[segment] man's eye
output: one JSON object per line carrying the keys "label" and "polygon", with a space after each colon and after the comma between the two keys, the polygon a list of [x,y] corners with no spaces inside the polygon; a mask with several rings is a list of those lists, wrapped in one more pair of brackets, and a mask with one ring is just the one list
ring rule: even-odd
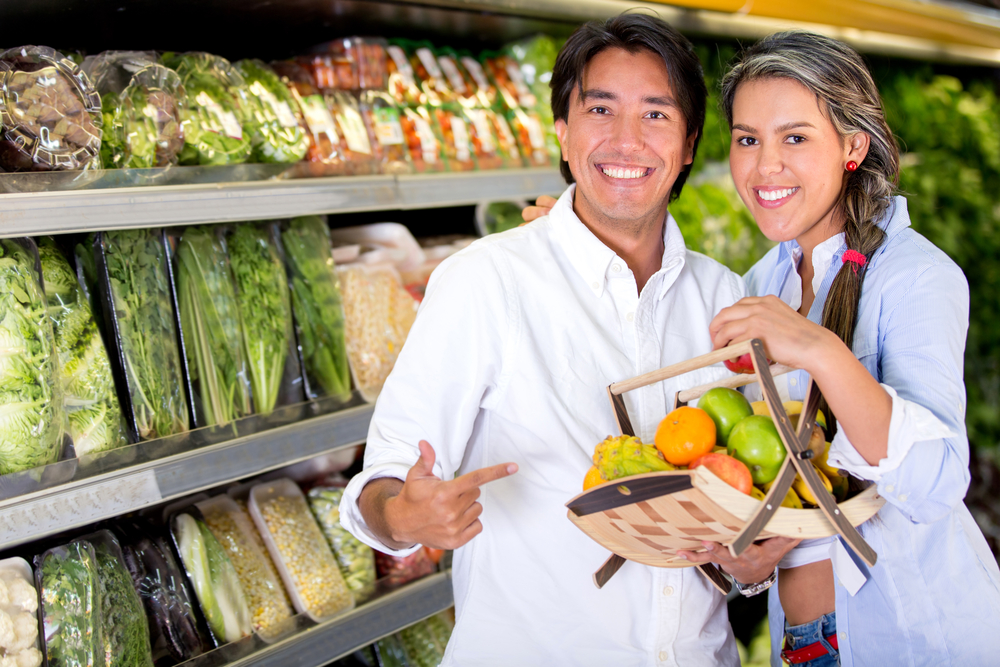
{"label": "man's eye", "polygon": [[605,107],[593,107],[590,112],[605,115],[610,114],[610,110]]}
{"label": "man's eye", "polygon": [[757,140],[755,138],[748,136],[744,136],[739,138],[738,138],[736,143],[741,146],[752,146],[757,144]]}
{"label": "man's eye", "polygon": [[648,113],[648,117],[654,119],[666,119],[670,118],[664,113],[659,111],[653,111]]}

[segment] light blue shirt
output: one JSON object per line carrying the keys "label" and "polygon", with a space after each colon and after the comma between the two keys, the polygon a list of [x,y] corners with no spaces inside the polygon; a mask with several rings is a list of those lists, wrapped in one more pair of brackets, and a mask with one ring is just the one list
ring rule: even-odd
{"label": "light blue shirt", "polygon": [[[879,559],[871,569],[854,557],[866,580],[853,597],[835,575],[838,640],[842,666],[951,665],[955,666],[1000,664],[1000,570],[982,534],[963,502],[969,483],[969,447],[965,428],[964,351],[968,325],[969,297],[967,281],[957,265],[929,241],[911,229],[905,199],[897,196],[880,224],[888,237],[868,263],[852,351],[878,381],[893,388],[901,398],[927,408],[957,436],[916,442],[898,465],[878,476],[878,491],[888,501],[876,517],[858,528]],[[798,279],[794,258],[797,244],[792,241],[777,245],[746,274],[747,292],[761,296],[787,294],[787,282]],[[772,665],[779,666],[784,621],[776,586],[768,599],[772,647]],[[822,281],[808,318],[817,323],[846,248],[843,244]],[[800,370],[788,386],[793,399],[803,400],[809,376]]]}

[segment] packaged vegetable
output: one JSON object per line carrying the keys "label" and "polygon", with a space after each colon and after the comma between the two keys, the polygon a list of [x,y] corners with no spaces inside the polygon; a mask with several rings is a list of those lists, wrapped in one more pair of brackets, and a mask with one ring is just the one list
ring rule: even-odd
{"label": "packaged vegetable", "polygon": [[34,241],[26,239],[0,239],[0,343],[5,351],[3,368],[0,372],[0,385],[3,389],[0,405],[0,475],[26,470],[55,462],[61,453],[63,434],[63,416],[58,353],[55,348],[52,323],[47,313],[46,300],[42,287],[37,250]]}
{"label": "packaged vegetable", "polygon": [[113,356],[120,365],[128,389],[123,407],[131,438],[135,441],[152,439],[189,430],[189,416],[174,311],[173,280],[166,241],[162,230],[140,229],[99,233],[93,241],[101,280],[101,293],[112,334],[109,338],[114,347]]}
{"label": "packaged vegetable", "polygon": [[374,644],[377,659],[379,667],[409,667],[406,655],[406,651],[398,634],[394,635],[390,635],[379,640]]}
{"label": "packaged vegetable", "polygon": [[311,50],[316,53],[329,55],[332,69],[333,85],[329,87],[345,90],[356,90],[369,89],[384,90],[385,86],[386,70],[385,39],[353,36],[340,38],[318,45]]}
{"label": "packaged vegetable", "polygon": [[498,168],[504,165],[504,159],[500,152],[499,140],[495,132],[495,127],[490,118],[491,111],[477,108],[461,108],[461,114],[465,121],[469,136],[469,140],[479,169],[491,169]]}
{"label": "packaged vegetable", "polygon": [[540,118],[535,111],[517,108],[508,112],[508,118],[516,136],[521,152],[529,166],[550,166],[550,153],[546,143],[545,132]]}
{"label": "packaged vegetable", "polygon": [[38,595],[33,583],[33,577],[30,565],[23,558],[9,558],[0,561],[0,664],[15,667],[39,667],[43,661],[40,649],[39,628],[37,615],[38,603]]}
{"label": "packaged vegetable", "polygon": [[481,58],[486,71],[497,87],[505,107],[509,110],[518,108],[525,109],[534,109],[537,104],[537,99],[528,86],[523,73],[518,62],[510,55],[493,52],[484,52]]}
{"label": "packaged vegetable", "polygon": [[142,521],[128,520],[116,525],[115,530],[120,536],[124,563],[131,576],[133,585],[145,607],[150,632],[151,654],[156,665],[170,665],[188,660],[201,654],[210,647],[198,625],[194,604],[183,574],[169,546],[151,525]]}
{"label": "packaged vegetable", "polygon": [[443,151],[449,171],[467,171],[476,169],[474,148],[470,134],[469,125],[459,107],[431,107],[431,113],[441,131]]}
{"label": "packaged vegetable", "polygon": [[375,553],[376,570],[379,578],[386,578],[387,584],[391,587],[399,586],[432,573],[437,569],[423,548],[421,548],[406,557],[400,557],[394,556],[377,551]]}
{"label": "packaged vegetable", "polygon": [[400,122],[415,170],[419,173],[443,171],[446,167],[444,159],[443,144],[439,129],[426,107],[419,106],[414,108],[401,108]]}
{"label": "packaged vegetable", "polygon": [[341,572],[356,601],[363,601],[373,594],[376,577],[374,554],[373,550],[344,529],[340,522],[339,506],[344,492],[343,487],[320,486],[311,488],[308,494],[309,505],[334,553]]}
{"label": "packaged vegetable", "polygon": [[66,427],[72,439],[77,457],[127,445],[127,440],[122,413],[117,397],[110,360],[91,308],[91,304],[66,256],[51,237],[41,237],[37,242],[49,314],[52,324],[60,371],[60,383]]}
{"label": "packaged vegetable", "polygon": [[537,99],[537,103],[533,108],[540,118],[545,134],[545,142],[552,164],[557,165],[561,158],[561,152],[555,132],[551,106],[551,92],[550,83],[556,58],[562,44],[548,35],[536,35],[509,45],[507,49],[520,65],[520,70],[524,74],[525,82]]}
{"label": "packaged vegetable", "polygon": [[492,108],[498,103],[499,92],[496,86],[489,79],[481,63],[477,60],[467,51],[457,52],[458,62],[467,82],[471,79],[474,92],[478,104],[483,108]]}
{"label": "packaged vegetable", "polygon": [[309,166],[309,173],[314,176],[319,176],[344,172],[344,157],[340,152],[341,138],[332,115],[321,92],[316,86],[312,76],[308,70],[298,62],[292,61],[272,62],[272,68],[281,76],[283,81],[289,88],[301,112],[301,125],[310,140],[306,156]]}
{"label": "packaged vegetable", "polygon": [[261,163],[287,163],[298,162],[306,155],[309,145],[309,139],[301,128],[298,107],[292,94],[272,68],[259,60],[250,59],[237,62],[234,67],[242,75],[247,87],[248,94],[245,101],[246,119],[244,126],[250,133],[252,150],[250,161]]}
{"label": "packaged vegetable", "polygon": [[24,46],[0,52],[0,125],[2,132],[0,139],[0,172],[99,169],[102,120],[100,98],[89,79],[74,62],[49,47]]}
{"label": "packaged vegetable", "polygon": [[303,401],[301,371],[295,349],[290,293],[284,265],[279,254],[276,225],[270,224],[240,223],[229,231],[226,238],[228,253],[236,290],[236,298],[242,324],[242,344],[252,390],[253,403],[257,413],[268,414],[277,406]]}
{"label": "packaged vegetable", "polygon": [[336,123],[338,132],[341,139],[340,152],[346,163],[348,174],[368,174],[375,173],[378,167],[366,127],[360,111],[358,100],[350,93],[343,91],[327,91],[323,97]]}
{"label": "packaged vegetable", "polygon": [[280,479],[275,481],[254,486],[250,492],[250,512],[278,568],[296,610],[318,621],[354,607],[354,600],[327,542],[315,520],[299,487],[289,479]]}
{"label": "packaged vegetable", "polygon": [[420,89],[417,84],[414,72],[407,55],[403,48],[397,44],[390,44],[385,47],[386,56],[387,90],[397,103],[403,105],[415,105],[420,104]]}
{"label": "packaged vegetable", "polygon": [[155,54],[148,52],[108,51],[84,61],[83,69],[91,78],[101,98],[104,130],[101,152],[103,168],[127,168],[142,169],[167,166],[177,164],[179,154],[184,145],[179,105],[184,93],[180,78],[175,72],[156,62]]}
{"label": "packaged vegetable", "polygon": [[291,285],[293,311],[305,372],[308,382],[307,392],[310,398],[326,395],[348,398],[351,387],[345,340],[345,329],[342,300],[331,251],[330,235],[324,219],[318,216],[303,216],[291,220],[281,234]]}
{"label": "packaged vegetable", "polygon": [[399,636],[405,650],[408,664],[412,667],[436,667],[443,661],[446,644],[442,644],[428,619],[410,626],[400,631]]}
{"label": "packaged vegetable", "polygon": [[392,369],[416,315],[416,302],[403,287],[400,277],[391,265],[350,264],[337,268],[344,306],[348,357],[359,389],[368,401],[374,400]]}
{"label": "packaged vegetable", "polygon": [[387,174],[404,174],[413,172],[413,166],[405,135],[401,123],[401,113],[392,97],[384,91],[367,90],[360,94],[359,106],[380,172]]}
{"label": "packaged vegetable", "polygon": [[212,636],[217,646],[235,641],[251,634],[253,630],[250,611],[237,574],[229,558],[196,509],[191,509],[174,515],[171,521],[171,530],[174,542]]}
{"label": "packaged vegetable", "polygon": [[117,538],[110,531],[104,530],[81,538],[93,546],[97,562],[101,616],[101,632],[104,650],[104,662],[107,667],[152,667],[152,658],[147,621],[142,602],[133,586],[130,574],[125,566]]}
{"label": "packaged vegetable", "polygon": [[213,226],[186,227],[176,250],[178,303],[181,326],[196,412],[195,426],[224,424],[252,413],[249,378],[244,357],[242,325],[231,272],[221,230]]}
{"label": "packaged vegetable", "polygon": [[458,96],[451,86],[437,59],[433,46],[429,41],[414,42],[399,41],[407,51],[416,81],[421,91],[421,103],[436,106],[458,102]]}
{"label": "packaged vegetable", "polygon": [[243,105],[248,96],[246,84],[241,74],[225,59],[205,53],[167,54],[162,57],[163,64],[175,70],[180,76],[185,93],[181,107],[182,130],[185,144],[179,155],[179,163],[185,165],[216,165],[239,164],[247,162],[251,154],[251,132],[245,131],[243,125],[247,118],[247,111]]}
{"label": "packaged vegetable", "polygon": [[289,629],[293,611],[277,571],[266,550],[253,534],[256,530],[250,517],[231,497],[223,495],[196,503],[196,507],[200,510],[206,524],[227,554],[234,568],[247,600],[254,631],[265,639],[271,639]]}
{"label": "packaged vegetable", "polygon": [[98,575],[99,569],[94,547],[88,542],[79,540],[46,551],[35,559],[36,575],[41,593],[42,623],[48,667],[105,667],[105,656],[102,629],[102,598]]}
{"label": "packaged vegetable", "polygon": [[457,52],[449,48],[438,48],[436,52],[438,64],[448,82],[451,89],[455,94],[456,100],[464,106],[471,108],[484,106],[477,94],[478,88],[475,82],[459,61]]}
{"label": "packaged vegetable", "polygon": [[486,108],[483,112],[494,130],[498,145],[498,150],[503,166],[508,167],[523,167],[524,161],[515,136],[506,118],[502,114]]}

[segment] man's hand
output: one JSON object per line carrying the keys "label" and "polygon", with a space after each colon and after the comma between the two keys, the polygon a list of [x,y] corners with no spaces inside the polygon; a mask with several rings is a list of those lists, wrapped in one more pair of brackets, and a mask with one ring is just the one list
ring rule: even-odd
{"label": "man's hand", "polygon": [[764,580],[774,571],[783,556],[799,544],[800,540],[782,537],[775,537],[752,545],[738,558],[734,558],[725,546],[710,542],[702,542],[707,552],[677,551],[678,556],[696,564],[701,564],[710,562],[718,564],[737,581],[743,584],[753,584]]}
{"label": "man's hand", "polygon": [[547,195],[543,195],[538,197],[534,206],[529,206],[522,210],[522,217],[525,221],[525,224],[544,216],[549,215],[553,206],[557,203],[556,199]]}
{"label": "man's hand", "polygon": [[501,464],[473,471],[450,481],[443,481],[433,474],[433,466],[436,458],[434,450],[428,442],[423,440],[419,442],[420,457],[408,473],[405,482],[392,478],[381,478],[369,482],[363,490],[359,502],[361,512],[369,526],[389,547],[403,549],[418,543],[429,547],[441,549],[455,549],[465,544],[483,530],[479,517],[483,508],[478,501],[481,485],[509,476],[517,471],[517,465],[513,463]]}

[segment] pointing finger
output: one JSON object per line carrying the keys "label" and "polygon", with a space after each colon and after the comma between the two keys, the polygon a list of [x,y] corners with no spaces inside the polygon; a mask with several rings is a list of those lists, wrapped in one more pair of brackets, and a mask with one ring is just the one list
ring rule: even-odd
{"label": "pointing finger", "polygon": [[493,481],[501,479],[517,472],[518,468],[517,464],[513,463],[505,463],[479,469],[465,474],[454,480],[455,486],[459,493],[463,493]]}

